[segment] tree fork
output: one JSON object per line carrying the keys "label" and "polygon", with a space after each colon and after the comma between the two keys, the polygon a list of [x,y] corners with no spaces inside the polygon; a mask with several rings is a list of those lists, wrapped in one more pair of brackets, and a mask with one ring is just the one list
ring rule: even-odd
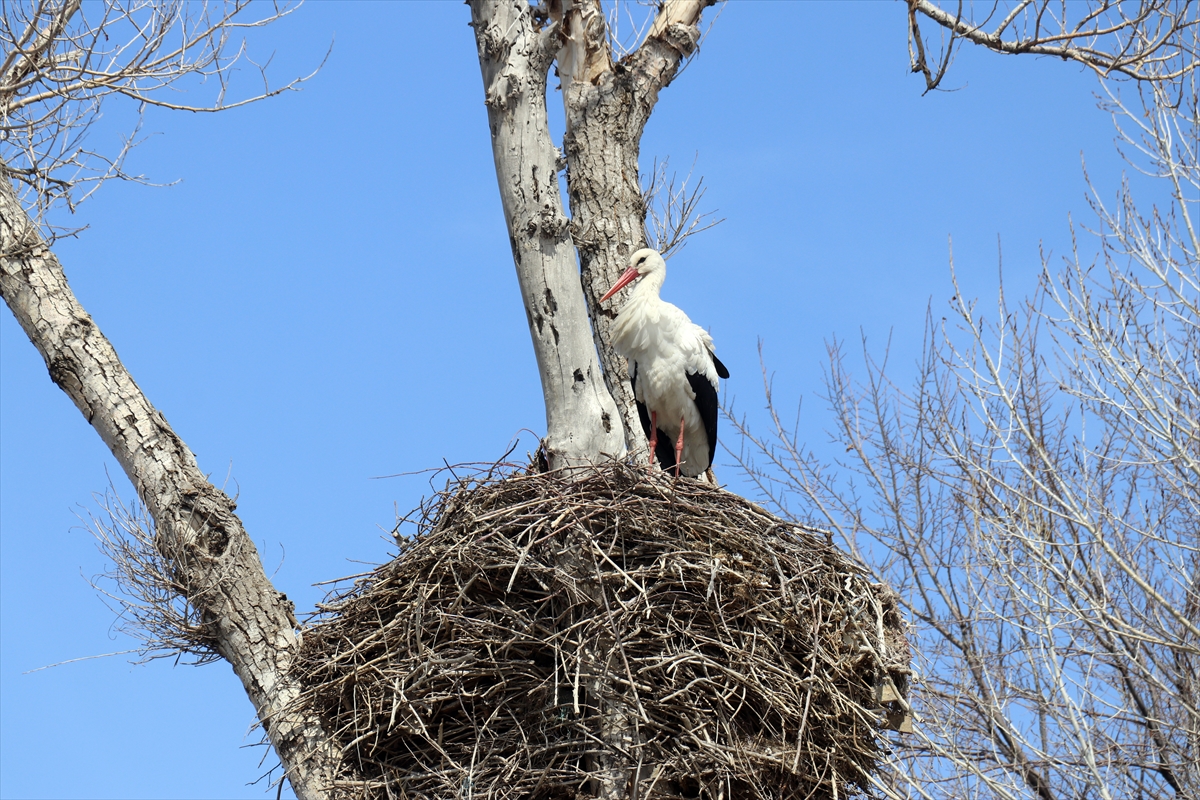
{"label": "tree fork", "polygon": [[585,298],[581,291],[575,249],[558,189],[559,155],[550,137],[545,99],[548,70],[557,50],[556,25],[538,29],[530,5],[524,0],[472,0],[470,6],[480,63],[498,183],[516,271],[541,380],[546,409],[547,433],[544,442],[550,468],[591,463],[625,456],[625,433],[616,403],[605,388],[590,331]]}

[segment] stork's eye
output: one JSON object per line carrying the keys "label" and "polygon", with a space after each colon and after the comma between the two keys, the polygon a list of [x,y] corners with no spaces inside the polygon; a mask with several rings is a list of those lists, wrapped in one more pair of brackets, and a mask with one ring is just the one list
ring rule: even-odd
{"label": "stork's eye", "polygon": [[637,264],[639,265],[645,262],[646,258],[647,257],[643,256],[638,259]]}

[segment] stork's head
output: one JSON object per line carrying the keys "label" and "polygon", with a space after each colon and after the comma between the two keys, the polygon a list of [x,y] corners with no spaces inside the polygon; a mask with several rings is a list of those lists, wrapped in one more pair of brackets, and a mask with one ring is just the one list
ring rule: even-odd
{"label": "stork's head", "polygon": [[628,267],[618,280],[602,298],[600,302],[604,302],[633,281],[645,275],[652,274],[658,277],[657,283],[660,287],[665,276],[666,266],[664,259],[656,250],[649,248],[642,248],[632,254]]}

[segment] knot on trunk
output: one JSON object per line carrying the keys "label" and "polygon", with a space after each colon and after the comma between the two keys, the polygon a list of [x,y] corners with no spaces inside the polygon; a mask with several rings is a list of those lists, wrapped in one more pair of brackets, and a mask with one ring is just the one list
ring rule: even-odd
{"label": "knot on trunk", "polygon": [[673,23],[662,33],[662,41],[678,52],[683,57],[688,57],[696,50],[700,37],[700,31],[696,26],[679,23]]}
{"label": "knot on trunk", "polygon": [[560,242],[567,238],[570,221],[561,211],[550,204],[545,204],[537,214],[529,219],[526,228],[527,233],[531,236],[538,235]]}
{"label": "knot on trunk", "polygon": [[485,103],[488,107],[498,110],[504,110],[510,107],[518,92],[518,80],[506,70],[498,73],[486,92]]}

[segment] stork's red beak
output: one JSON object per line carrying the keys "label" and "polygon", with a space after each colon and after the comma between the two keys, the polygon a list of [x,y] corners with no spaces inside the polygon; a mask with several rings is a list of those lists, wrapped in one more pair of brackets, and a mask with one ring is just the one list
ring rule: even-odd
{"label": "stork's red beak", "polygon": [[624,272],[608,292],[601,298],[600,303],[607,300],[638,277],[640,276],[636,267],[631,266]]}

